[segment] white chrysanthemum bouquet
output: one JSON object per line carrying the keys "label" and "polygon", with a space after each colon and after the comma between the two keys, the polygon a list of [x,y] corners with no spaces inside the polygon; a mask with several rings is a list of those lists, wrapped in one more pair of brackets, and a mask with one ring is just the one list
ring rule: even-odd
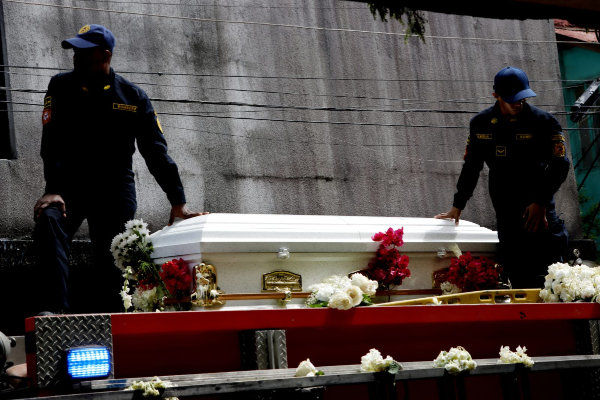
{"label": "white chrysanthemum bouquet", "polygon": [[312,285],[307,289],[312,292],[305,303],[310,307],[326,307],[346,310],[361,305],[371,305],[371,296],[375,295],[379,283],[369,279],[363,275],[356,273],[351,278],[336,275],[326,278],[319,284]]}
{"label": "white chrysanthemum bouquet", "polygon": [[500,353],[499,351],[500,358],[498,361],[499,364],[521,363],[530,368],[534,365],[534,361],[526,353],[526,347],[518,346],[515,352],[511,351],[508,346],[501,346]]}
{"label": "white chrysanthemum bouquet", "polygon": [[[183,295],[191,280],[186,263],[181,259],[164,263],[162,267],[155,264],[150,256],[154,250],[147,225],[143,220],[134,219],[125,224],[125,231],[115,236],[110,247],[115,261],[115,265],[122,270],[125,281],[120,293],[126,312],[133,306],[136,310],[148,312],[160,310],[161,300],[165,297],[177,297]],[[130,295],[129,281],[135,281],[135,289]],[[182,309],[181,304],[174,305],[177,310]]]}
{"label": "white chrysanthemum bouquet", "polygon": [[457,348],[451,348],[449,352],[441,351],[437,358],[433,362],[435,367],[444,367],[450,374],[455,375],[459,374],[461,372],[475,369],[477,365],[468,352],[462,347],[458,346]]}
{"label": "white chrysanthemum bouquet", "polygon": [[583,302],[600,301],[600,267],[591,268],[584,265],[570,266],[565,263],[556,263],[549,266],[548,271],[545,281],[544,289],[540,291],[540,298],[545,302]]}
{"label": "white chrysanthemum bouquet", "polygon": [[381,354],[377,349],[371,349],[367,355],[361,357],[361,363],[360,372],[388,372],[395,375],[398,371],[402,370],[401,364],[396,361],[390,356],[388,356],[384,359]]}

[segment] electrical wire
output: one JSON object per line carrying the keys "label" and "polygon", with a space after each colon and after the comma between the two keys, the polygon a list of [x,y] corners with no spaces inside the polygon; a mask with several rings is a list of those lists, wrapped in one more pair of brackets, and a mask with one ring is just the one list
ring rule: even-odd
{"label": "electrical wire", "polygon": [[[231,137],[239,137],[249,139],[273,141],[281,141],[289,143],[295,143],[315,145],[339,146],[358,147],[419,147],[424,145],[391,144],[365,144],[343,143],[314,142],[300,141],[296,141],[281,139],[258,137],[230,134],[211,131],[199,130],[188,128],[179,127],[163,124],[164,127],[202,133],[206,133]],[[410,159],[416,161],[448,163],[463,163],[463,160],[445,160],[423,159],[419,159],[408,156],[404,156],[394,155],[397,157]],[[434,145],[425,145],[426,146],[436,146]]]}
{"label": "electrical wire", "polygon": [[[151,98],[149,99],[154,102],[162,102],[182,104],[191,104],[208,105],[225,106],[248,107],[287,110],[325,111],[330,112],[372,112],[395,113],[426,113],[449,114],[477,114],[481,111],[459,110],[418,109],[406,109],[402,110],[394,109],[371,109],[349,108],[323,107],[294,106],[290,105],[261,104],[253,103],[234,102],[212,101],[199,100],[177,99]],[[574,113],[559,111],[549,111],[549,113],[556,115],[569,115]],[[42,106],[42,104],[36,103],[10,102],[14,104],[25,105]],[[598,113],[587,113],[591,116],[600,114]]]}
{"label": "electrical wire", "polygon": [[[272,6],[250,5],[232,5],[210,4],[173,3],[153,2],[120,1],[110,0],[73,0],[76,1],[81,1],[98,2],[118,4],[150,5],[169,5],[167,6],[175,5],[179,6],[202,7],[231,8],[247,8],[258,9],[262,8],[267,9],[305,9],[305,7],[293,6]],[[309,9],[314,10],[320,9],[323,10],[360,10],[364,11],[369,9],[366,7],[309,7]]]}
{"label": "electrical wire", "polygon": [[[204,77],[235,78],[277,79],[298,80],[316,80],[339,81],[366,81],[389,82],[414,82],[418,83],[429,82],[435,83],[446,82],[455,82],[463,84],[466,82],[489,83],[493,83],[493,79],[485,79],[481,80],[473,79],[433,79],[411,78],[398,78],[394,79],[374,78],[337,78],[325,77],[303,76],[288,76],[266,75],[243,75],[221,74],[205,74],[178,72],[165,72],[159,71],[155,72],[135,71],[125,71],[118,71],[119,74],[155,75],[162,76],[181,76]],[[0,68],[25,69],[49,70],[64,71],[71,71],[72,68],[28,66],[0,64]],[[542,83],[551,82],[582,82],[582,80],[550,79],[531,79],[530,82]],[[4,70],[5,74],[13,72]],[[594,80],[586,80],[585,82],[591,82]],[[4,2],[10,0],[0,0]],[[43,77],[48,75],[39,75]]]}
{"label": "electrical wire", "polygon": [[[287,28],[318,31],[339,32],[369,34],[391,36],[419,38],[415,35],[407,35],[403,33],[349,29],[343,28],[331,28],[307,26],[288,24],[280,24],[263,22],[226,20],[189,17],[164,15],[160,14],[145,13],[83,7],[78,7],[44,3],[30,2],[19,0],[1,0],[4,2],[10,3],[67,9],[102,12],[129,15],[143,16],[192,21],[222,23]],[[424,35],[424,39],[434,39],[491,42],[510,43],[542,44],[573,43],[570,41],[542,40],[509,39],[489,38],[473,38],[461,37]],[[586,43],[590,45],[595,45],[600,43]]]}

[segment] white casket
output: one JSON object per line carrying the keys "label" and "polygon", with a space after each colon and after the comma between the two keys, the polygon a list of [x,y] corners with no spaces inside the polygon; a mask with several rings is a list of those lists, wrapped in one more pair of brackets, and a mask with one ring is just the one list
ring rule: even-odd
{"label": "white casket", "polygon": [[[151,235],[154,246],[153,258],[158,265],[176,258],[183,258],[191,268],[201,263],[210,264],[216,268],[219,288],[226,293],[262,293],[264,288],[263,274],[275,271],[287,271],[300,275],[303,290],[329,276],[336,274],[345,275],[354,271],[365,269],[374,257],[379,244],[371,239],[374,234],[392,228],[404,228],[404,244],[400,249],[401,253],[409,256],[411,275],[398,289],[432,289],[432,272],[448,267],[456,244],[463,252],[470,251],[475,256],[484,255],[493,259],[498,241],[496,232],[467,221],[461,221],[457,227],[453,221],[428,218],[252,214],[211,214],[178,222]],[[226,307],[278,308],[282,306],[275,300],[261,300],[227,301]],[[291,307],[303,303],[304,299],[294,299],[286,306]],[[394,296],[389,300],[399,300],[411,298],[404,296]]]}

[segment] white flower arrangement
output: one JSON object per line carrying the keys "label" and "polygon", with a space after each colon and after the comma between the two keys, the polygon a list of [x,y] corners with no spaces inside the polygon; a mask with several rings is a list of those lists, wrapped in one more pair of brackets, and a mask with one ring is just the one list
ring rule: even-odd
{"label": "white flower arrangement", "polygon": [[394,374],[396,374],[399,370],[403,370],[401,364],[397,362],[390,356],[388,356],[384,359],[381,354],[377,349],[370,349],[369,353],[361,357],[361,363],[360,372],[388,372]]}
{"label": "white flower arrangement", "polygon": [[464,348],[460,346],[456,348],[451,348],[449,352],[441,351],[437,358],[433,362],[435,367],[444,367],[451,375],[456,375],[464,371],[472,370],[476,368],[477,364],[471,357],[471,356]]}
{"label": "white flower arrangement", "polygon": [[595,301],[600,302],[600,267],[592,268],[582,265],[572,267],[565,263],[556,263],[549,266],[548,270],[548,274],[545,279],[544,289],[540,290],[540,297],[545,303],[556,302],[586,302]]}
{"label": "white flower arrangement", "polygon": [[352,285],[359,287],[363,293],[369,296],[374,296],[379,285],[377,281],[371,280],[365,276],[359,273],[352,274],[351,281]]}
{"label": "white flower arrangement", "polygon": [[307,289],[312,292],[305,304],[310,307],[328,307],[343,310],[347,310],[360,305],[371,305],[371,300],[370,296],[374,295],[378,286],[378,282],[370,280],[366,277],[356,272],[351,279],[345,276],[335,275],[323,279],[322,283],[312,285]]}
{"label": "white flower arrangement", "polygon": [[113,238],[110,249],[115,261],[115,265],[124,271],[126,266],[133,265],[135,270],[137,266],[136,263],[140,260],[151,262],[150,255],[153,249],[147,226],[141,219],[135,219],[127,222],[125,225],[126,230]]}
{"label": "white flower arrangement", "polygon": [[155,310],[158,311],[159,299],[160,301],[157,291],[157,287],[147,290],[141,290],[137,286],[132,296],[132,303],[135,308],[145,312],[151,312]]}
{"label": "white flower arrangement", "polygon": [[116,266],[122,270],[125,280],[120,294],[126,313],[132,306],[137,311],[151,312],[160,308],[162,299],[166,296],[171,296],[165,284],[160,275],[161,268],[153,262],[151,255],[154,250],[147,225],[142,219],[134,219],[125,223],[125,231],[115,236],[111,244],[111,250]]}
{"label": "white flower arrangement", "polygon": [[461,293],[461,289],[457,286],[447,281],[443,282],[440,286],[441,291],[442,289],[442,295],[446,295],[458,293]]}
{"label": "white flower arrangement", "polygon": [[324,372],[316,369],[309,359],[306,359],[300,363],[296,370],[295,377],[306,377],[324,375]]}
{"label": "white flower arrangement", "polygon": [[128,310],[132,305],[132,295],[129,295],[129,288],[126,283],[124,288],[120,293],[124,306],[125,310]]}
{"label": "white flower arrangement", "polygon": [[523,363],[526,367],[530,368],[534,365],[534,361],[526,353],[526,347],[522,347],[518,346],[515,352],[511,351],[508,346],[501,346],[500,353],[499,351],[500,358],[498,361],[499,364]]}
{"label": "white flower arrangement", "polygon": [[[167,381],[161,381],[158,377],[154,377],[151,381],[133,381],[131,386],[130,386],[124,390],[136,390],[143,391],[142,396],[145,397],[160,397],[161,395],[158,389],[165,389],[174,386],[173,384]],[[177,399],[175,398],[169,398],[172,399]]]}

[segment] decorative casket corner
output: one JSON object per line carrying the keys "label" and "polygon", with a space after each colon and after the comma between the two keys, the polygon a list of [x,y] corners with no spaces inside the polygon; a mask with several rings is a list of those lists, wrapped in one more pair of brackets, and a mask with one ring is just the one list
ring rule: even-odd
{"label": "decorative casket corner", "polygon": [[217,305],[224,305],[227,301],[219,299],[219,295],[224,294],[218,287],[217,274],[216,268],[213,265],[201,263],[193,267],[193,292],[191,296],[191,303],[196,306],[209,307]]}

